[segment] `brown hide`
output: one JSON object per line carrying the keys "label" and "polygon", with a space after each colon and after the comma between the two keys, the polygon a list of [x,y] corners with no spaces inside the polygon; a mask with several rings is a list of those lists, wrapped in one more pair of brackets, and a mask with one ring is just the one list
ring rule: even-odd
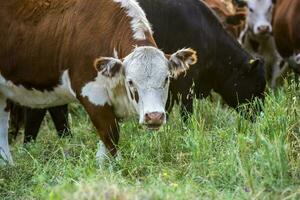
{"label": "brown hide", "polygon": [[203,0],[216,14],[222,23],[225,28],[233,37],[238,38],[241,32],[244,28],[245,27],[246,11],[244,8],[239,8],[234,4],[230,1],[218,0]]}
{"label": "brown hide", "polygon": [[300,0],[277,0],[275,6],[273,18],[273,28],[274,36],[277,48],[282,57],[287,58],[291,56],[296,53],[299,54],[300,52]]}

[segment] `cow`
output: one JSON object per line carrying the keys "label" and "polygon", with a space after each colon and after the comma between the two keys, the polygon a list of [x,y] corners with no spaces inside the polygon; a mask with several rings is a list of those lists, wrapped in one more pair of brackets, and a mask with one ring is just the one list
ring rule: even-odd
{"label": "cow", "polygon": [[279,53],[294,71],[296,74],[300,74],[300,30],[299,26],[300,22],[300,0],[276,0],[273,17],[273,29],[274,37],[277,49]]}
{"label": "cow", "polygon": [[170,55],[166,55],[158,48],[152,35],[152,30],[144,12],[135,0],[55,0],[51,1],[43,0],[12,0],[8,1],[1,1],[0,6],[0,108],[0,154],[3,164],[14,164],[8,145],[8,128],[9,110],[7,106],[8,99],[23,106],[35,108],[47,108],[66,104],[72,102],[79,102],[87,112],[101,139],[96,157],[101,160],[108,155],[116,156],[119,137],[118,121],[138,115],[139,123],[150,129],[157,130],[166,122],[165,105],[167,100],[170,77],[177,77],[197,61],[196,51],[188,48],[179,50]]}
{"label": "cow", "polygon": [[226,2],[218,0],[203,0],[215,13],[224,26],[227,31],[235,38],[238,38],[241,32],[244,28],[244,24],[246,17],[246,13],[241,10],[237,11],[237,7],[232,3],[234,2]]}
{"label": "cow", "polygon": [[[193,110],[193,106],[194,94],[199,98],[204,98],[210,95],[210,92],[213,90],[220,94],[228,105],[234,108],[238,108],[239,104],[251,101],[253,97],[263,98],[265,86],[264,71],[263,63],[260,59],[256,59],[244,50],[241,47],[236,40],[231,37],[224,29],[214,13],[210,10],[206,4],[198,0],[139,0],[140,5],[142,6],[154,30],[154,36],[159,47],[167,51],[173,51],[183,46],[188,45],[200,52],[200,56],[204,58],[199,60],[195,67],[191,68],[187,73],[181,76],[176,80],[171,80],[169,98],[167,104],[168,114],[176,101],[181,104],[181,112],[182,118],[186,121]],[[37,131],[40,125],[28,123],[28,127],[34,125],[33,129]],[[36,133],[33,131],[32,135],[36,137]]]}
{"label": "cow", "polygon": [[282,75],[286,68],[287,67],[282,67],[282,59],[277,50],[272,32],[272,16],[274,4],[273,0],[248,0],[247,9],[248,7],[247,25],[243,32],[241,33],[239,41],[242,43],[243,47],[251,53],[255,55],[260,56],[265,60],[266,74],[266,78],[268,85],[272,88],[276,87],[278,78]]}

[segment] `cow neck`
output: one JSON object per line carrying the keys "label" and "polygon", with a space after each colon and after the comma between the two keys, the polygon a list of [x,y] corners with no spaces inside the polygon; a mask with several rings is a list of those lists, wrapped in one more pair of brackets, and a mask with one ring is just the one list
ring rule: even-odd
{"label": "cow neck", "polygon": [[223,37],[219,37],[216,42],[216,44],[222,44],[222,48],[216,48],[216,55],[219,56],[215,58],[215,67],[217,68],[214,68],[216,75],[217,79],[215,81],[214,85],[215,89],[222,87],[223,83],[234,75],[234,73],[237,73],[245,68],[248,60],[250,60],[250,55],[243,49],[242,48],[238,42],[234,39],[226,32],[226,33],[221,35],[223,35]]}

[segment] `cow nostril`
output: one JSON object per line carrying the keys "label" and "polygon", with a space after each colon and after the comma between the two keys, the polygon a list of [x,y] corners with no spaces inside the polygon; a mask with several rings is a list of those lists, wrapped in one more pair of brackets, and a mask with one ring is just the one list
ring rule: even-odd
{"label": "cow nostril", "polygon": [[154,112],[150,113],[146,113],[145,116],[145,121],[148,123],[162,123],[163,119],[164,121],[165,114],[160,112]]}
{"label": "cow nostril", "polygon": [[269,26],[259,26],[258,29],[259,32],[262,33],[267,33],[271,31],[269,30],[271,30]]}

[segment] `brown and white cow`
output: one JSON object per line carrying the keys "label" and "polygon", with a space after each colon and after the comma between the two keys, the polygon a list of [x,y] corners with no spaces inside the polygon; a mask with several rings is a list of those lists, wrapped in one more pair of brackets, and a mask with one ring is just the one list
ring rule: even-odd
{"label": "brown and white cow", "polygon": [[266,74],[266,79],[270,87],[275,88],[277,80],[280,77],[284,70],[280,66],[282,59],[276,49],[274,38],[272,34],[272,16],[274,4],[274,0],[248,0],[247,4],[248,10],[247,18],[247,22],[246,26],[244,30],[241,34],[239,40],[243,47],[247,50],[254,55],[261,57],[265,60]]}
{"label": "brown and white cow", "polygon": [[9,111],[6,106],[8,99],[25,106],[36,108],[44,108],[61,105],[76,101],[80,102],[88,113],[99,134],[102,141],[97,155],[101,158],[108,152],[115,156],[119,139],[118,124],[119,119],[139,115],[139,122],[151,129],[158,129],[166,120],[165,110],[170,76],[176,76],[196,62],[196,56],[194,51],[190,49],[182,49],[172,55],[167,56],[157,48],[152,36],[152,31],[144,13],[135,0],[56,0],[50,1],[42,0],[10,0],[0,2],[0,143],[1,157],[9,163],[14,163],[9,149],[7,135]]}
{"label": "brown and white cow", "polygon": [[289,64],[294,70],[295,72],[300,73],[300,0],[276,0],[273,18],[273,29],[275,41],[278,51],[280,54]]}
{"label": "brown and white cow", "polygon": [[239,9],[232,1],[218,0],[203,0],[215,13],[219,19],[222,23],[224,27],[234,38],[238,38],[242,30],[244,29],[245,25],[246,13],[242,10],[244,9]]}

